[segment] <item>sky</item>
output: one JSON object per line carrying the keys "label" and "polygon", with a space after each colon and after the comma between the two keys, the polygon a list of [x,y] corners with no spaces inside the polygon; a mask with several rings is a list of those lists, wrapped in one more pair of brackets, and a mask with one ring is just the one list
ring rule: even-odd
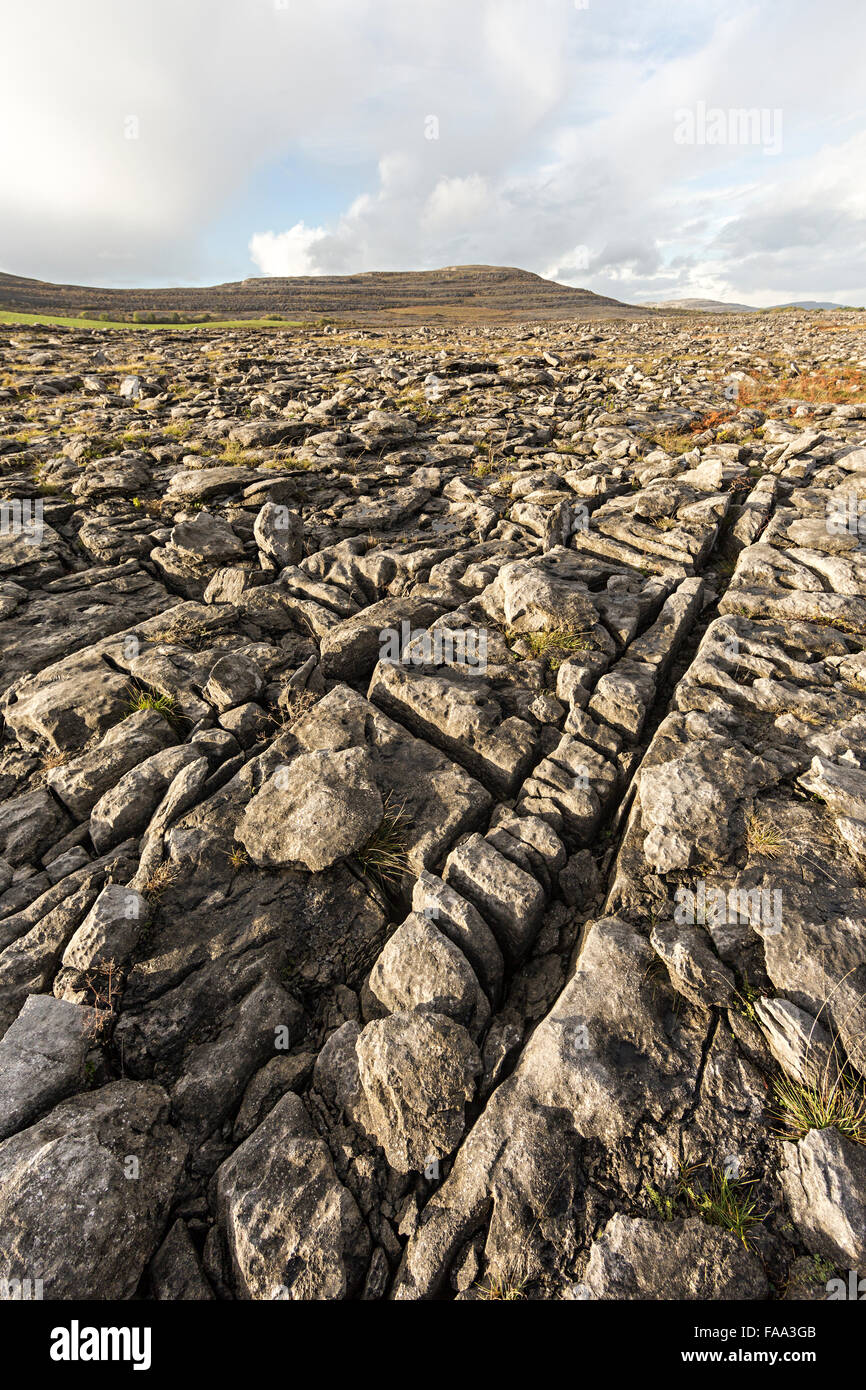
{"label": "sky", "polygon": [[206,285],[261,275],[311,275],[436,268],[456,264],[512,265],[629,302],[703,296],[762,306],[802,298],[866,305],[866,0],[474,0],[8,0],[0,0],[0,271],[52,281],[100,286]]}

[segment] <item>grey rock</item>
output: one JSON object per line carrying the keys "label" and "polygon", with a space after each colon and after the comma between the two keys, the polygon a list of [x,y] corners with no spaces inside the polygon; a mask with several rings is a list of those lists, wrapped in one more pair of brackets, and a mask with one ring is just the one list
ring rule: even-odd
{"label": "grey rock", "polygon": [[121,777],[141,762],[178,741],[169,723],[156,711],[142,710],[134,713],[106,733],[94,748],[49,771],[46,780],[54,795],[59,798],[77,820],[86,818],[100,797],[114,786]]}
{"label": "grey rock", "polygon": [[94,845],[101,852],[144,830],[172,781],[180,770],[199,758],[197,751],[189,745],[165,748],[128,771],[95,805],[90,815],[90,832]]}
{"label": "grey rock", "polygon": [[812,1130],[796,1144],[784,1143],[780,1179],[793,1221],[809,1250],[825,1256],[846,1268],[861,1270],[866,1266],[866,1149],[847,1140],[835,1129]]}
{"label": "grey rock", "polygon": [[211,669],[203,692],[205,697],[221,711],[240,704],[256,699],[264,688],[265,678],[255,662],[247,660],[236,653],[220,657]]}
{"label": "grey rock", "polygon": [[479,1031],[489,1016],[489,1006],[470,964],[456,945],[426,917],[413,913],[394,932],[374,965],[369,981],[370,991],[390,1013],[422,1008],[453,1018],[473,1032]]}
{"label": "grey rock", "polygon": [[759,1260],[742,1246],[731,1233],[708,1225],[696,1218],[662,1223],[616,1215],[610,1219],[601,1236],[593,1243],[584,1283],[594,1298],[629,1300],[717,1300],[764,1299],[767,1295],[767,1283]]}
{"label": "grey rock", "polygon": [[12,866],[17,866],[32,856],[38,856],[72,827],[69,819],[50,794],[43,790],[36,790],[0,803],[0,853]]}
{"label": "grey rock", "polygon": [[448,857],[443,872],[443,879],[474,905],[489,923],[506,958],[514,963],[527,952],[539,930],[545,902],[543,889],[530,875],[502,855],[480,835],[474,834],[463,840]]}
{"label": "grey rock", "polygon": [[184,1221],[178,1218],[173,1224],[161,1245],[154,1255],[149,1267],[150,1280],[154,1296],[161,1301],[211,1301],[214,1295],[202,1271],[198,1256]]}
{"label": "grey rock", "polygon": [[759,998],[754,1005],[755,1015],[773,1056],[786,1073],[796,1081],[806,1085],[833,1086],[838,1074],[839,1060],[829,1034],[819,1021],[789,1001],[781,998]]}
{"label": "grey rock", "polygon": [[361,848],[383,821],[384,807],[375,779],[370,753],[361,748],[350,748],[336,752],[320,751],[303,754],[278,771],[249,804],[235,834],[257,865],[302,865],[313,871],[322,871]]}
{"label": "grey rock", "polygon": [[125,967],[149,915],[148,903],[137,891],[119,884],[108,884],[103,889],[84,921],[74,934],[64,952],[62,962],[64,966],[83,972],[113,961],[120,971]]}
{"label": "grey rock", "polygon": [[190,519],[176,525],[170,533],[170,544],[175,550],[196,560],[212,565],[225,563],[243,555],[243,544],[228,524],[205,511],[200,511]]}
{"label": "grey rock", "polygon": [[221,1166],[217,1175],[217,1204],[239,1296],[246,1299],[334,1300],[352,1296],[363,1278],[372,1247],[369,1235],[353,1196],[337,1179],[326,1143],[314,1133],[302,1101],[291,1092],[283,1097],[249,1138]]}
{"label": "grey rock", "polygon": [[482,1061],[466,1029],[443,1015],[418,1010],[398,1013],[367,1024],[356,1042],[362,1092],[371,1133],[385,1151],[389,1164],[399,1172],[423,1171],[431,1161],[450,1155],[458,1144],[465,1128],[465,1107],[472,1098]]}
{"label": "grey rock", "polygon": [[441,879],[423,869],[413,885],[412,900],[413,911],[429,919],[458,946],[471,964],[491,1003],[496,1004],[501,993],[504,976],[504,964],[502,952],[493,933],[477,909]]}
{"label": "grey rock", "polygon": [[3,1278],[42,1277],[46,1299],[124,1300],[133,1296],[146,1264],[157,1247],[188,1149],[175,1129],[168,1124],[168,1098],[158,1085],[118,1080],[95,1092],[64,1101],[36,1124],[0,1143],[0,1270]]}
{"label": "grey rock", "polygon": [[650,938],[652,946],[668,968],[674,987],[693,1003],[701,1007],[716,1005],[726,1008],[732,1004],[736,991],[735,977],[714,952],[708,934],[697,928],[661,922],[653,927]]}
{"label": "grey rock", "polygon": [[411,637],[417,629],[425,630],[441,612],[441,607],[427,599],[406,597],[398,599],[385,599],[370,605],[357,614],[344,619],[333,626],[322,637],[320,645],[322,670],[326,677],[350,680],[358,680],[368,678],[387,645],[403,647],[405,636]]}
{"label": "grey rock", "polygon": [[0,1139],[4,1139],[29,1124],[53,1105],[82,1086],[85,1057],[95,1038],[93,1010],[43,994],[32,994],[26,1000],[16,1020],[7,1030],[0,1043]]}
{"label": "grey rock", "polygon": [[137,399],[141,397],[143,393],[143,385],[142,378],[136,375],[128,375],[123,378],[119,387],[119,393],[122,397],[130,399]]}
{"label": "grey rock", "polygon": [[271,1058],[252,1078],[246,1088],[234,1125],[233,1138],[239,1143],[246,1139],[263,1120],[281,1097],[288,1091],[299,1091],[311,1075],[316,1058],[315,1054],[310,1052],[300,1052]]}
{"label": "grey rock", "polygon": [[103,734],[129,712],[128,679],[111,670],[92,648],[20,681],[7,696],[15,701],[5,710],[7,722],[26,747],[44,748],[47,743],[54,752],[78,752],[93,734]]}
{"label": "grey rock", "polygon": [[173,1116],[183,1129],[201,1141],[216,1130],[235,1107],[253,1073],[272,1057],[279,1046],[292,1043],[292,1027],[296,1017],[296,1005],[279,985],[263,979],[247,996],[213,1041],[201,1043],[190,1050],[184,1060],[183,1073],[171,1090]]}
{"label": "grey rock", "polygon": [[257,515],[254,526],[254,536],[260,552],[278,568],[298,564],[303,555],[303,524],[300,516],[283,505],[266,501]]}

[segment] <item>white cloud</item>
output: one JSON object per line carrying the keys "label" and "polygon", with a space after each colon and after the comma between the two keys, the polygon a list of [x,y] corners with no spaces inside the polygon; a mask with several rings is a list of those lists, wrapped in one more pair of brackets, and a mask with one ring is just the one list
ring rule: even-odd
{"label": "white cloud", "polygon": [[466,230],[483,221],[490,211],[492,191],[486,180],[477,173],[464,177],[440,179],[430,194],[421,213],[422,224],[428,235],[434,237],[443,233],[448,236],[456,226]]}
{"label": "white cloud", "polygon": [[[859,0],[786,0],[783,23],[774,0],[627,0],[578,10],[572,0],[317,0],[211,0],[89,1],[31,0],[4,18],[4,76],[0,100],[0,267],[20,273],[85,282],[211,282],[246,273],[246,255],[263,274],[318,274],[476,262],[518,265],[605,293],[633,298],[701,294],[768,302],[787,296],[866,300],[866,155],[860,55],[866,40],[866,9]],[[673,112],[700,102],[725,108],[782,109],[785,148],[772,159],[749,147],[676,144]],[[212,238],[230,211],[236,227],[253,175],[288,159],[283,215],[255,213],[233,246]],[[352,169],[359,177],[341,212],[333,189],[348,186]],[[129,115],[140,121],[138,140],[124,138]]]}
{"label": "white cloud", "polygon": [[307,228],[302,221],[286,231],[277,235],[270,231],[253,235],[248,246],[252,260],[265,276],[309,276],[318,273],[313,252],[314,246],[326,236],[324,228]]}

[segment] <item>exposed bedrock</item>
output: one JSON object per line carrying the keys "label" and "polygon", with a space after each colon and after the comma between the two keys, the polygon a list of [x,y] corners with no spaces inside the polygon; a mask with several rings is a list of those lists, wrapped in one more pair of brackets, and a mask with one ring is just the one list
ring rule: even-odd
{"label": "exposed bedrock", "polygon": [[830,334],[810,315],[600,322],[472,330],[162,334],[0,331],[0,710],[0,1280],[42,1279],[46,1298],[201,1300],[780,1299],[826,1297],[829,1280],[866,1261],[866,562],[859,540],[866,495],[866,417],[860,320],[852,313]]}

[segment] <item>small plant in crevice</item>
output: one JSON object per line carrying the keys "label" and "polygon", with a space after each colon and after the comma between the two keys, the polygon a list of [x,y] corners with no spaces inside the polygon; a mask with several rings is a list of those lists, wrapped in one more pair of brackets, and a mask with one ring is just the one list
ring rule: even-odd
{"label": "small plant in crevice", "polygon": [[661,1220],[668,1221],[693,1212],[708,1224],[728,1230],[748,1249],[755,1227],[762,1223],[766,1213],[758,1211],[757,1200],[752,1191],[756,1180],[735,1177],[713,1164],[682,1166],[674,1190],[669,1194],[662,1193],[648,1181],[644,1181],[644,1191]]}
{"label": "small plant in crevice", "polygon": [[734,1006],[735,1011],[752,1023],[757,1023],[757,1018],[755,1008],[755,1002],[762,997],[767,997],[767,991],[762,991],[749,982],[748,973],[743,971],[743,989],[733,991],[737,1002]]}
{"label": "small plant in crevice", "polygon": [[846,1069],[831,1077],[826,1073],[815,1080],[814,1084],[782,1076],[774,1081],[775,1115],[782,1126],[782,1133],[787,1137],[803,1137],[812,1129],[836,1128],[844,1137],[858,1144],[866,1144],[866,1093],[862,1084]]}
{"label": "small plant in crevice", "polygon": [[478,1298],[482,1301],[516,1301],[525,1299],[526,1280],[508,1278],[504,1276],[491,1276],[487,1277],[486,1282],[477,1285]]}
{"label": "small plant in crevice", "polygon": [[644,1189],[651,1202],[661,1219],[666,1221],[673,1220],[676,1215],[677,1194],[669,1195],[663,1194],[648,1181],[644,1181]]}
{"label": "small plant in crevice", "polygon": [[410,822],[403,805],[398,806],[390,792],[385,798],[383,819],[376,831],[355,853],[354,857],[364,873],[382,888],[398,887],[409,870],[408,849],[408,831]]}
{"label": "small plant in crevice", "polygon": [[552,629],[530,632],[519,632],[512,628],[506,628],[504,634],[512,655],[520,659],[545,659],[552,671],[556,671],[564,662],[577,653],[593,649],[593,644],[588,635],[569,628]]}
{"label": "small plant in crevice", "polygon": [[272,717],[273,723],[291,728],[298,722],[318,703],[321,695],[304,688],[297,689],[287,686],[281,691],[278,703],[277,712]]}
{"label": "small plant in crevice", "polygon": [[169,860],[165,860],[150,875],[142,889],[142,895],[151,903],[157,902],[164,892],[173,884],[177,877],[177,869]]}
{"label": "small plant in crevice", "polygon": [[772,821],[753,812],[748,818],[746,824],[746,844],[750,853],[768,858],[778,858],[785,848],[785,840],[782,833]]}
{"label": "small plant in crevice", "polygon": [[85,973],[85,983],[92,996],[89,1002],[93,1011],[86,1034],[94,1040],[101,1038],[113,1018],[119,990],[119,981],[120,973],[114,959],[100,961],[96,969]]}
{"label": "small plant in crevice", "polygon": [[39,772],[43,773],[64,765],[71,759],[72,755],[71,751],[57,751],[59,752],[50,753],[43,758],[39,766]]}
{"label": "small plant in crevice", "polygon": [[173,696],[151,691],[132,683],[127,689],[129,698],[128,713],[150,710],[162,715],[170,723],[174,724],[182,717],[177,702]]}
{"label": "small plant in crevice", "polygon": [[761,1225],[766,1214],[758,1211],[757,1200],[751,1190],[756,1180],[731,1177],[712,1163],[705,1168],[705,1177],[702,1185],[691,1182],[694,1169],[684,1170],[680,1179],[683,1195],[706,1223],[731,1231],[748,1250],[754,1227]]}

